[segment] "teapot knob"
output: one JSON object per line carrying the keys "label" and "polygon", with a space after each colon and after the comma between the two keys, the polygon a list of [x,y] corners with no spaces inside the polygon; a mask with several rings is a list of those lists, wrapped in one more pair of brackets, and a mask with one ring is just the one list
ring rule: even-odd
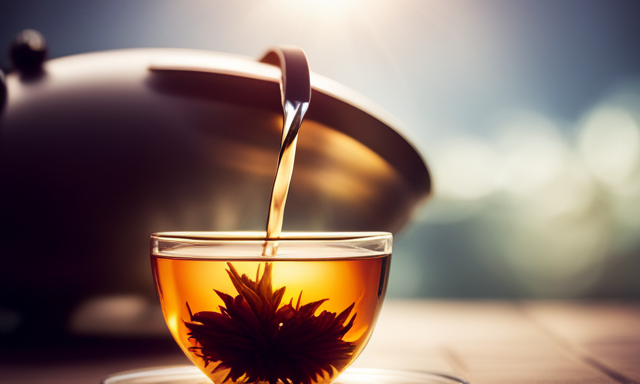
{"label": "teapot knob", "polygon": [[48,49],[46,41],[43,35],[37,31],[32,29],[26,29],[17,34],[12,41],[9,52],[9,56],[13,65],[14,69],[21,71],[23,73],[36,74],[42,71],[42,66],[47,57]]}

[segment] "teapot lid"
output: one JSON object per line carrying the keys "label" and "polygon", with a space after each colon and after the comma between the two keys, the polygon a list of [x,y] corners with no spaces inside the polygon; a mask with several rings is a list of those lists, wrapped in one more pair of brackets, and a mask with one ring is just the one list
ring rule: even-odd
{"label": "teapot lid", "polygon": [[[148,169],[159,169],[160,163],[140,161],[149,145],[171,145],[175,156],[161,163],[173,168],[191,169],[182,176],[189,181],[182,190],[201,189],[201,195],[215,196],[214,201],[233,191],[234,185],[228,182],[228,191],[222,191],[220,177],[237,184],[257,183],[261,198],[234,195],[223,199],[236,200],[241,214],[252,219],[231,220],[231,227],[223,224],[185,228],[152,228],[156,230],[216,230],[261,229],[265,221],[258,212],[267,212],[261,206],[263,195],[267,198],[275,168],[270,156],[277,157],[282,115],[279,86],[280,70],[275,66],[244,57],[214,52],[180,49],[129,49],[75,55],[46,61],[39,77],[23,77],[18,70],[8,74],[6,81],[8,99],[0,119],[6,156],[15,165],[21,156],[28,156],[28,163],[40,162],[50,168],[47,178],[65,166],[68,173],[91,174],[101,180],[112,175],[106,169],[101,173],[88,165],[92,160],[101,167],[107,159],[131,163],[118,169],[123,178],[136,185],[140,195],[158,195],[154,184],[139,186],[133,165],[140,166],[139,174]],[[399,124],[368,100],[336,82],[313,73],[311,102],[301,129],[290,197],[285,214],[285,230],[381,230],[396,232],[409,221],[413,209],[431,194],[431,180],[427,166],[415,148],[398,130]],[[97,142],[125,143],[132,152],[124,156],[109,153],[104,145],[88,149]],[[176,204],[196,204],[199,198],[175,194]],[[205,178],[215,180],[218,186],[203,186],[194,182]],[[256,201],[251,210],[241,207],[248,197]],[[204,137],[211,146],[194,149]],[[44,146],[37,153],[33,150],[39,141]],[[217,162],[214,170],[203,165]],[[194,139],[193,132],[207,134]],[[67,162],[56,165],[56,158]],[[231,177],[230,169],[238,171]]]}

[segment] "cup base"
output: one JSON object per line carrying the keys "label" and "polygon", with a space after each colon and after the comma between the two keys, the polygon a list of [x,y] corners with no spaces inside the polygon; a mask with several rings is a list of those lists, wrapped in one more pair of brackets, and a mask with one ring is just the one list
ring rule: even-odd
{"label": "cup base", "polygon": [[[453,384],[469,384],[469,382],[461,378],[446,374],[410,371],[390,370],[358,368],[347,368],[333,384]],[[183,365],[185,366],[176,366],[156,367],[118,373],[109,376],[102,380],[101,384],[211,384],[210,379],[195,366]]]}

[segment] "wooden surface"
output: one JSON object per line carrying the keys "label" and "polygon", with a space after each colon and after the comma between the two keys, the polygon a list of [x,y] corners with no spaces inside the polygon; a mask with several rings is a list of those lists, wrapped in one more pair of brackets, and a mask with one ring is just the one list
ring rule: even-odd
{"label": "wooden surface", "polygon": [[390,301],[381,315],[374,335],[368,348],[355,364],[361,367],[367,366],[383,368],[416,369],[450,372],[466,378],[473,384],[498,384],[579,383],[583,384],[618,383],[640,383],[640,304],[541,302],[518,303],[504,302],[396,302]]}
{"label": "wooden surface", "polygon": [[[509,302],[397,301],[387,300],[374,334],[367,348],[354,365],[360,367],[437,371],[462,376],[474,384],[529,384],[548,383],[561,384],[640,383],[640,303],[586,302]],[[162,338],[154,340],[86,341],[65,345],[44,346],[33,349],[24,346],[17,348],[3,348],[0,354],[0,383],[14,384],[31,383],[98,383],[101,377],[118,371],[170,364],[186,364],[187,360],[170,340]]]}

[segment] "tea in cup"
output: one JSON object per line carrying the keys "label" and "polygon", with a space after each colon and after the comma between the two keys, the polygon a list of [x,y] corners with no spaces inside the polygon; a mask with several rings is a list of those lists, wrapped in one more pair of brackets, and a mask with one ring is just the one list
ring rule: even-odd
{"label": "tea in cup", "polygon": [[283,233],[277,241],[277,256],[263,256],[265,241],[264,232],[166,232],[153,234],[151,238],[151,259],[153,272],[165,319],[171,334],[190,360],[215,383],[323,384],[332,382],[358,357],[372,334],[386,291],[392,248],[392,235],[384,232],[324,233]]}

